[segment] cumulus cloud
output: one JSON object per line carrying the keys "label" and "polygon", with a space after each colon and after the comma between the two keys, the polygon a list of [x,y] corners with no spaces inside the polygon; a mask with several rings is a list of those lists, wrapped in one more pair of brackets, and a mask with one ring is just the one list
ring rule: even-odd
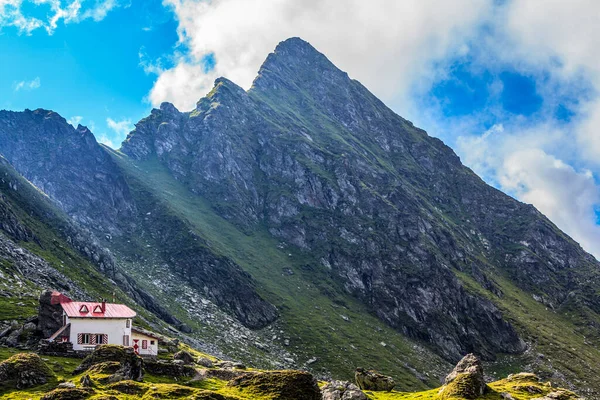
{"label": "cumulus cloud", "polygon": [[133,125],[130,119],[124,119],[120,121],[116,121],[111,118],[107,118],[106,123],[110,129],[112,129],[117,135],[117,139],[124,140],[127,136],[127,134],[133,130]]}
{"label": "cumulus cloud", "polygon": [[[195,102],[209,91],[216,77],[225,76],[245,88],[249,87],[263,61],[281,40],[294,36],[299,36],[310,42],[353,77],[359,79],[378,95],[386,99],[407,93],[409,86],[422,77],[431,62],[463,47],[465,38],[469,36],[493,6],[493,0],[457,0],[453,2],[442,2],[435,0],[375,0],[368,2],[360,0],[308,0],[300,2],[293,0],[216,0],[208,2],[197,0],[165,0],[173,9],[179,21],[180,42],[189,50],[187,54],[178,58],[176,65],[160,74],[149,96],[154,106],[168,100],[181,109],[192,109]],[[206,71],[203,59],[213,53],[216,61],[213,70]]]}
{"label": "cumulus cloud", "polygon": [[515,193],[523,201],[533,204],[556,224],[569,234],[585,248],[600,259],[600,227],[596,223],[595,207],[600,203],[600,190],[596,184],[592,172],[588,170],[578,171],[560,160],[537,149],[526,149],[516,151],[506,158],[502,167],[500,178],[501,186]]}
{"label": "cumulus cloud", "polygon": [[501,125],[496,125],[481,135],[460,136],[457,141],[457,150],[463,157],[463,161],[481,176],[506,192],[523,201],[534,205],[560,228],[576,240],[588,251],[600,259],[600,227],[596,223],[595,211],[600,203],[600,189],[596,183],[592,172],[585,168],[578,170],[548,152],[555,151],[556,143],[566,143],[567,134],[559,127],[546,123],[526,129],[517,125],[508,129]]}
{"label": "cumulus cloud", "polygon": [[[64,24],[73,23],[77,23],[87,19],[91,19],[99,21],[105,18],[108,12],[120,5],[116,0],[98,0],[88,7],[84,7],[81,0],[0,0],[0,28],[11,26],[17,28],[19,32],[29,35],[39,28],[44,28],[48,34],[52,35],[61,20]],[[23,6],[25,3],[36,8],[40,6],[45,6],[50,8],[50,12],[43,19],[27,14],[23,12]]]}
{"label": "cumulus cloud", "polygon": [[41,81],[39,77],[37,77],[30,81],[22,80],[24,81],[15,82],[13,86],[14,86],[14,91],[16,92],[22,90],[33,90],[39,88],[41,85]]}

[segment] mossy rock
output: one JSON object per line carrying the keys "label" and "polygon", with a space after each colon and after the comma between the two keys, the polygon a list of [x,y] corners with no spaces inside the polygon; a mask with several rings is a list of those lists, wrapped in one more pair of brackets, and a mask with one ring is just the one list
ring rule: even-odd
{"label": "mossy rock", "polygon": [[110,389],[118,391],[125,394],[133,395],[137,395],[142,394],[148,391],[149,387],[140,383],[130,380],[124,380],[126,381],[117,382],[110,385],[109,386]]}
{"label": "mossy rock", "polygon": [[197,392],[195,389],[175,384],[159,384],[149,389],[144,395],[141,399],[169,399],[185,397],[191,396]]}
{"label": "mossy rock", "polygon": [[51,391],[45,394],[40,400],[83,400],[88,398],[94,394],[94,390],[87,388],[71,388],[67,389],[59,388]]}
{"label": "mossy rock", "polygon": [[0,387],[23,389],[45,384],[54,377],[54,373],[37,354],[31,353],[20,353],[15,355],[0,363]]}
{"label": "mossy rock", "polygon": [[321,393],[316,380],[310,373],[301,371],[274,371],[270,372],[249,373],[233,379],[228,384],[228,386],[237,388],[244,392],[257,395],[268,396],[280,400],[321,400]]}
{"label": "mossy rock", "polygon": [[[463,373],[457,375],[453,380],[442,388],[440,392],[440,399],[476,399],[481,397],[482,393],[480,393],[480,386],[476,376],[473,374],[467,373]],[[487,388],[483,391],[490,391]]]}
{"label": "mossy rock", "polygon": [[545,396],[540,398],[536,398],[532,400],[579,400],[579,397],[574,393],[567,390],[561,389],[549,393]]}
{"label": "mossy rock", "polygon": [[73,374],[80,374],[97,365],[102,364],[105,366],[99,368],[108,368],[116,363],[120,363],[120,368],[112,374],[117,375],[126,380],[130,379],[132,380],[141,381],[143,377],[143,362],[142,358],[135,354],[132,348],[115,345],[101,345],[96,347],[94,351],[88,356],[83,361],[74,371]]}
{"label": "mossy rock", "polygon": [[101,362],[97,364],[92,365],[87,371],[88,374],[93,375],[100,374],[104,374],[108,375],[116,373],[121,367],[121,363],[117,361],[104,361],[106,362]]}
{"label": "mossy rock", "polygon": [[538,376],[532,373],[526,373],[522,373],[512,374],[507,377],[507,378],[503,380],[507,382],[526,383],[534,383],[538,384],[539,380]]}
{"label": "mossy rock", "polygon": [[137,361],[138,358],[141,363],[141,358],[135,354],[132,348],[115,345],[101,345],[96,347],[94,351],[89,356],[88,355],[74,372],[75,375],[83,372],[90,368],[93,365],[109,361],[124,363],[125,362],[130,362],[133,360]]}
{"label": "mossy rock", "polygon": [[195,376],[198,372],[194,367],[187,365],[176,364],[176,363],[165,361],[159,361],[149,360],[145,362],[144,367],[145,371],[153,375],[164,376],[176,378],[180,378],[185,377],[191,378]]}

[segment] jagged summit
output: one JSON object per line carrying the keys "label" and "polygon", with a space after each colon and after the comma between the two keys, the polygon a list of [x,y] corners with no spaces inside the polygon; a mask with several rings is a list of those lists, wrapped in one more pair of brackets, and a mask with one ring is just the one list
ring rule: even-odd
{"label": "jagged summit", "polygon": [[265,90],[295,86],[309,88],[320,82],[335,79],[339,85],[343,80],[346,85],[350,80],[347,74],[334,65],[326,56],[318,51],[309,43],[299,38],[295,37],[279,43],[274,52],[269,54],[267,58],[260,68],[258,74],[253,83],[251,90]]}

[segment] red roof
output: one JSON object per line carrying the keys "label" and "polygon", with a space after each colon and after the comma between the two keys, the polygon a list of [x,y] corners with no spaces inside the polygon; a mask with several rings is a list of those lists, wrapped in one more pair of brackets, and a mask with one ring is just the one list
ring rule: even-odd
{"label": "red roof", "polygon": [[53,291],[51,295],[51,304],[54,305],[60,304],[73,301],[70,298],[59,292],[55,291]]}
{"label": "red roof", "polygon": [[103,304],[100,302],[78,302],[70,301],[72,302],[61,303],[61,305],[68,317],[73,318],[132,318],[136,316],[135,312],[125,305],[121,304],[105,303],[105,308],[102,313],[102,308]]}

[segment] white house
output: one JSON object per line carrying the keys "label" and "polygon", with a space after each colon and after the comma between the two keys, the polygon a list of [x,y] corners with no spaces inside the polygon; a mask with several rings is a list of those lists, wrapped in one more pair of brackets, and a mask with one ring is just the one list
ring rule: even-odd
{"label": "white house", "polygon": [[132,345],[138,354],[142,355],[146,355],[155,356],[158,354],[158,344],[159,338],[150,332],[133,327],[131,335],[132,339]]}
{"label": "white house", "polygon": [[71,342],[74,350],[93,350],[98,344],[111,344],[127,346],[132,346],[137,354],[154,355],[158,354],[158,339],[149,333],[132,333],[133,319],[137,314],[126,305],[103,302],[77,302],[55,291],[52,295],[52,304],[60,304],[63,311],[63,326],[48,339],[52,341]]}

